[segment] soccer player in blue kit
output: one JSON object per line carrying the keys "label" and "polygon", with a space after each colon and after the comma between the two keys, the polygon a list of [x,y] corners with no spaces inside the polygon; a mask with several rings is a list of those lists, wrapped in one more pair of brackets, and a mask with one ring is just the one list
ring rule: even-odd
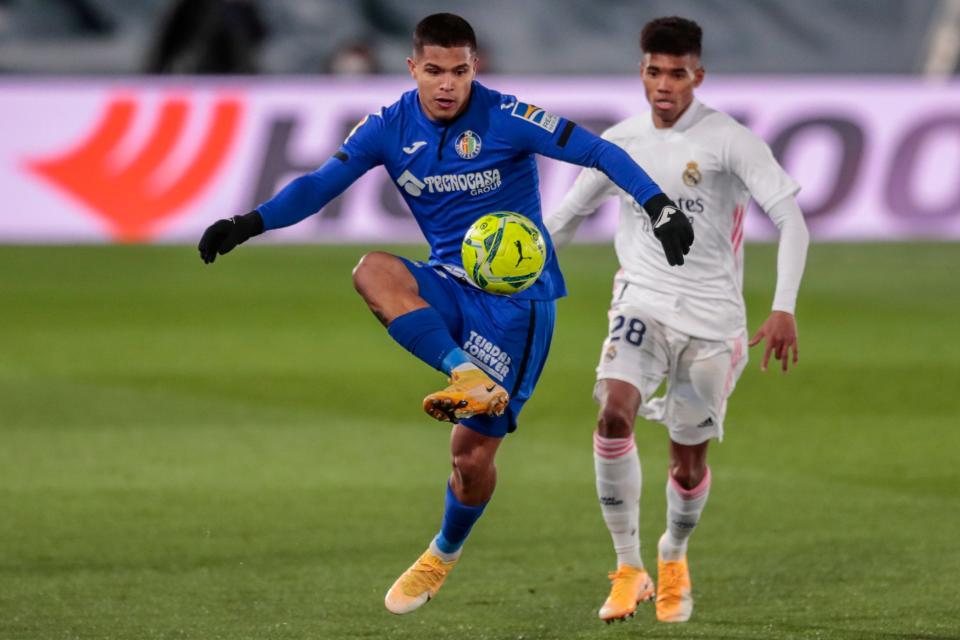
{"label": "soccer player in blue kit", "polygon": [[670,265],[680,265],[694,239],[690,222],[622,149],[543,109],[492,90],[475,81],[477,43],[471,26],[457,15],[442,13],[425,17],[415,28],[413,57],[406,61],[418,88],[403,94],[398,102],[362,119],[332,158],[314,172],[298,178],[252,212],[216,222],[205,231],[198,248],[206,264],[263,231],[292,225],[318,211],[369,169],[382,164],[398,186],[431,248],[428,262],[413,261],[383,252],[368,253],[352,272],[355,288],[394,340],[418,358],[449,376],[449,386],[424,398],[424,410],[434,418],[454,423],[451,439],[452,473],[448,480],[441,529],[418,560],[396,580],[384,599],[388,610],[398,615],[413,611],[435,595],[458,560],[463,543],[491,497],[496,483],[495,455],[504,436],[516,429],[518,416],[542,371],[552,336],[556,300],[567,292],[547,233],[548,258],[540,279],[527,290],[507,297],[488,293],[470,283],[462,267],[459,248],[466,230],[478,218],[494,211],[515,211],[529,217],[543,233],[535,153],[600,170],[645,207]]}

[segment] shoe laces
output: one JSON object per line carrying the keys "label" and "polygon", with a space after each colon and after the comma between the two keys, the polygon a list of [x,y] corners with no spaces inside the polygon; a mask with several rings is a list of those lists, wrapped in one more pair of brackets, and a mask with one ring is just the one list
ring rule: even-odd
{"label": "shoe laces", "polygon": [[409,596],[413,597],[419,595],[425,591],[432,591],[436,584],[444,578],[447,572],[446,570],[432,563],[426,561],[420,560],[411,568],[408,575],[409,579],[405,581],[404,592]]}
{"label": "shoe laces", "polygon": [[612,583],[610,598],[614,600],[619,600],[626,598],[634,597],[635,581],[636,571],[625,568],[621,568],[614,572],[609,572],[608,577]]}

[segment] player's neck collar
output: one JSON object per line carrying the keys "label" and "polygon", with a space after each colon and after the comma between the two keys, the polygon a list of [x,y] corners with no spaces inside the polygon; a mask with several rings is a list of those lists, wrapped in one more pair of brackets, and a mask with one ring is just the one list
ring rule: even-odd
{"label": "player's neck collar", "polygon": [[674,124],[668,127],[658,128],[655,123],[652,108],[649,114],[649,118],[648,123],[651,131],[656,134],[666,136],[673,132],[683,132],[694,124],[697,117],[697,113],[700,109],[702,105],[695,97]]}

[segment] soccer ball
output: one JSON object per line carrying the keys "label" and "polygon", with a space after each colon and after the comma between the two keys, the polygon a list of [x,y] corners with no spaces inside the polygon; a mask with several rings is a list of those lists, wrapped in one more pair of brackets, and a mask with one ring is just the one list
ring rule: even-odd
{"label": "soccer ball", "polygon": [[522,291],[533,285],[542,272],[547,256],[547,250],[542,234],[531,220],[518,213],[502,211],[485,215],[474,222],[465,235],[461,251],[462,262],[468,276],[481,288],[488,292],[507,295]]}

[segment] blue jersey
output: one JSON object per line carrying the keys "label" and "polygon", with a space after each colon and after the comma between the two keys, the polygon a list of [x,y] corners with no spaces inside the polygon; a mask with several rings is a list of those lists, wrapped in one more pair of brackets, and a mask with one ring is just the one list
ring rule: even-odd
{"label": "blue jersey", "polygon": [[536,153],[602,171],[641,204],[662,191],[622,149],[543,109],[473,82],[468,106],[458,117],[448,121],[431,121],[421,108],[417,89],[405,93],[398,102],[362,119],[333,157],[315,172],[298,178],[258,209],[266,230],[291,225],[318,211],[369,169],[382,164],[402,194],[430,246],[429,262],[462,270],[461,243],[468,228],[478,218],[494,211],[515,211],[532,219],[547,240],[548,258],[543,273],[533,287],[512,296],[519,299],[550,300],[567,294],[554,249],[542,221]]}

